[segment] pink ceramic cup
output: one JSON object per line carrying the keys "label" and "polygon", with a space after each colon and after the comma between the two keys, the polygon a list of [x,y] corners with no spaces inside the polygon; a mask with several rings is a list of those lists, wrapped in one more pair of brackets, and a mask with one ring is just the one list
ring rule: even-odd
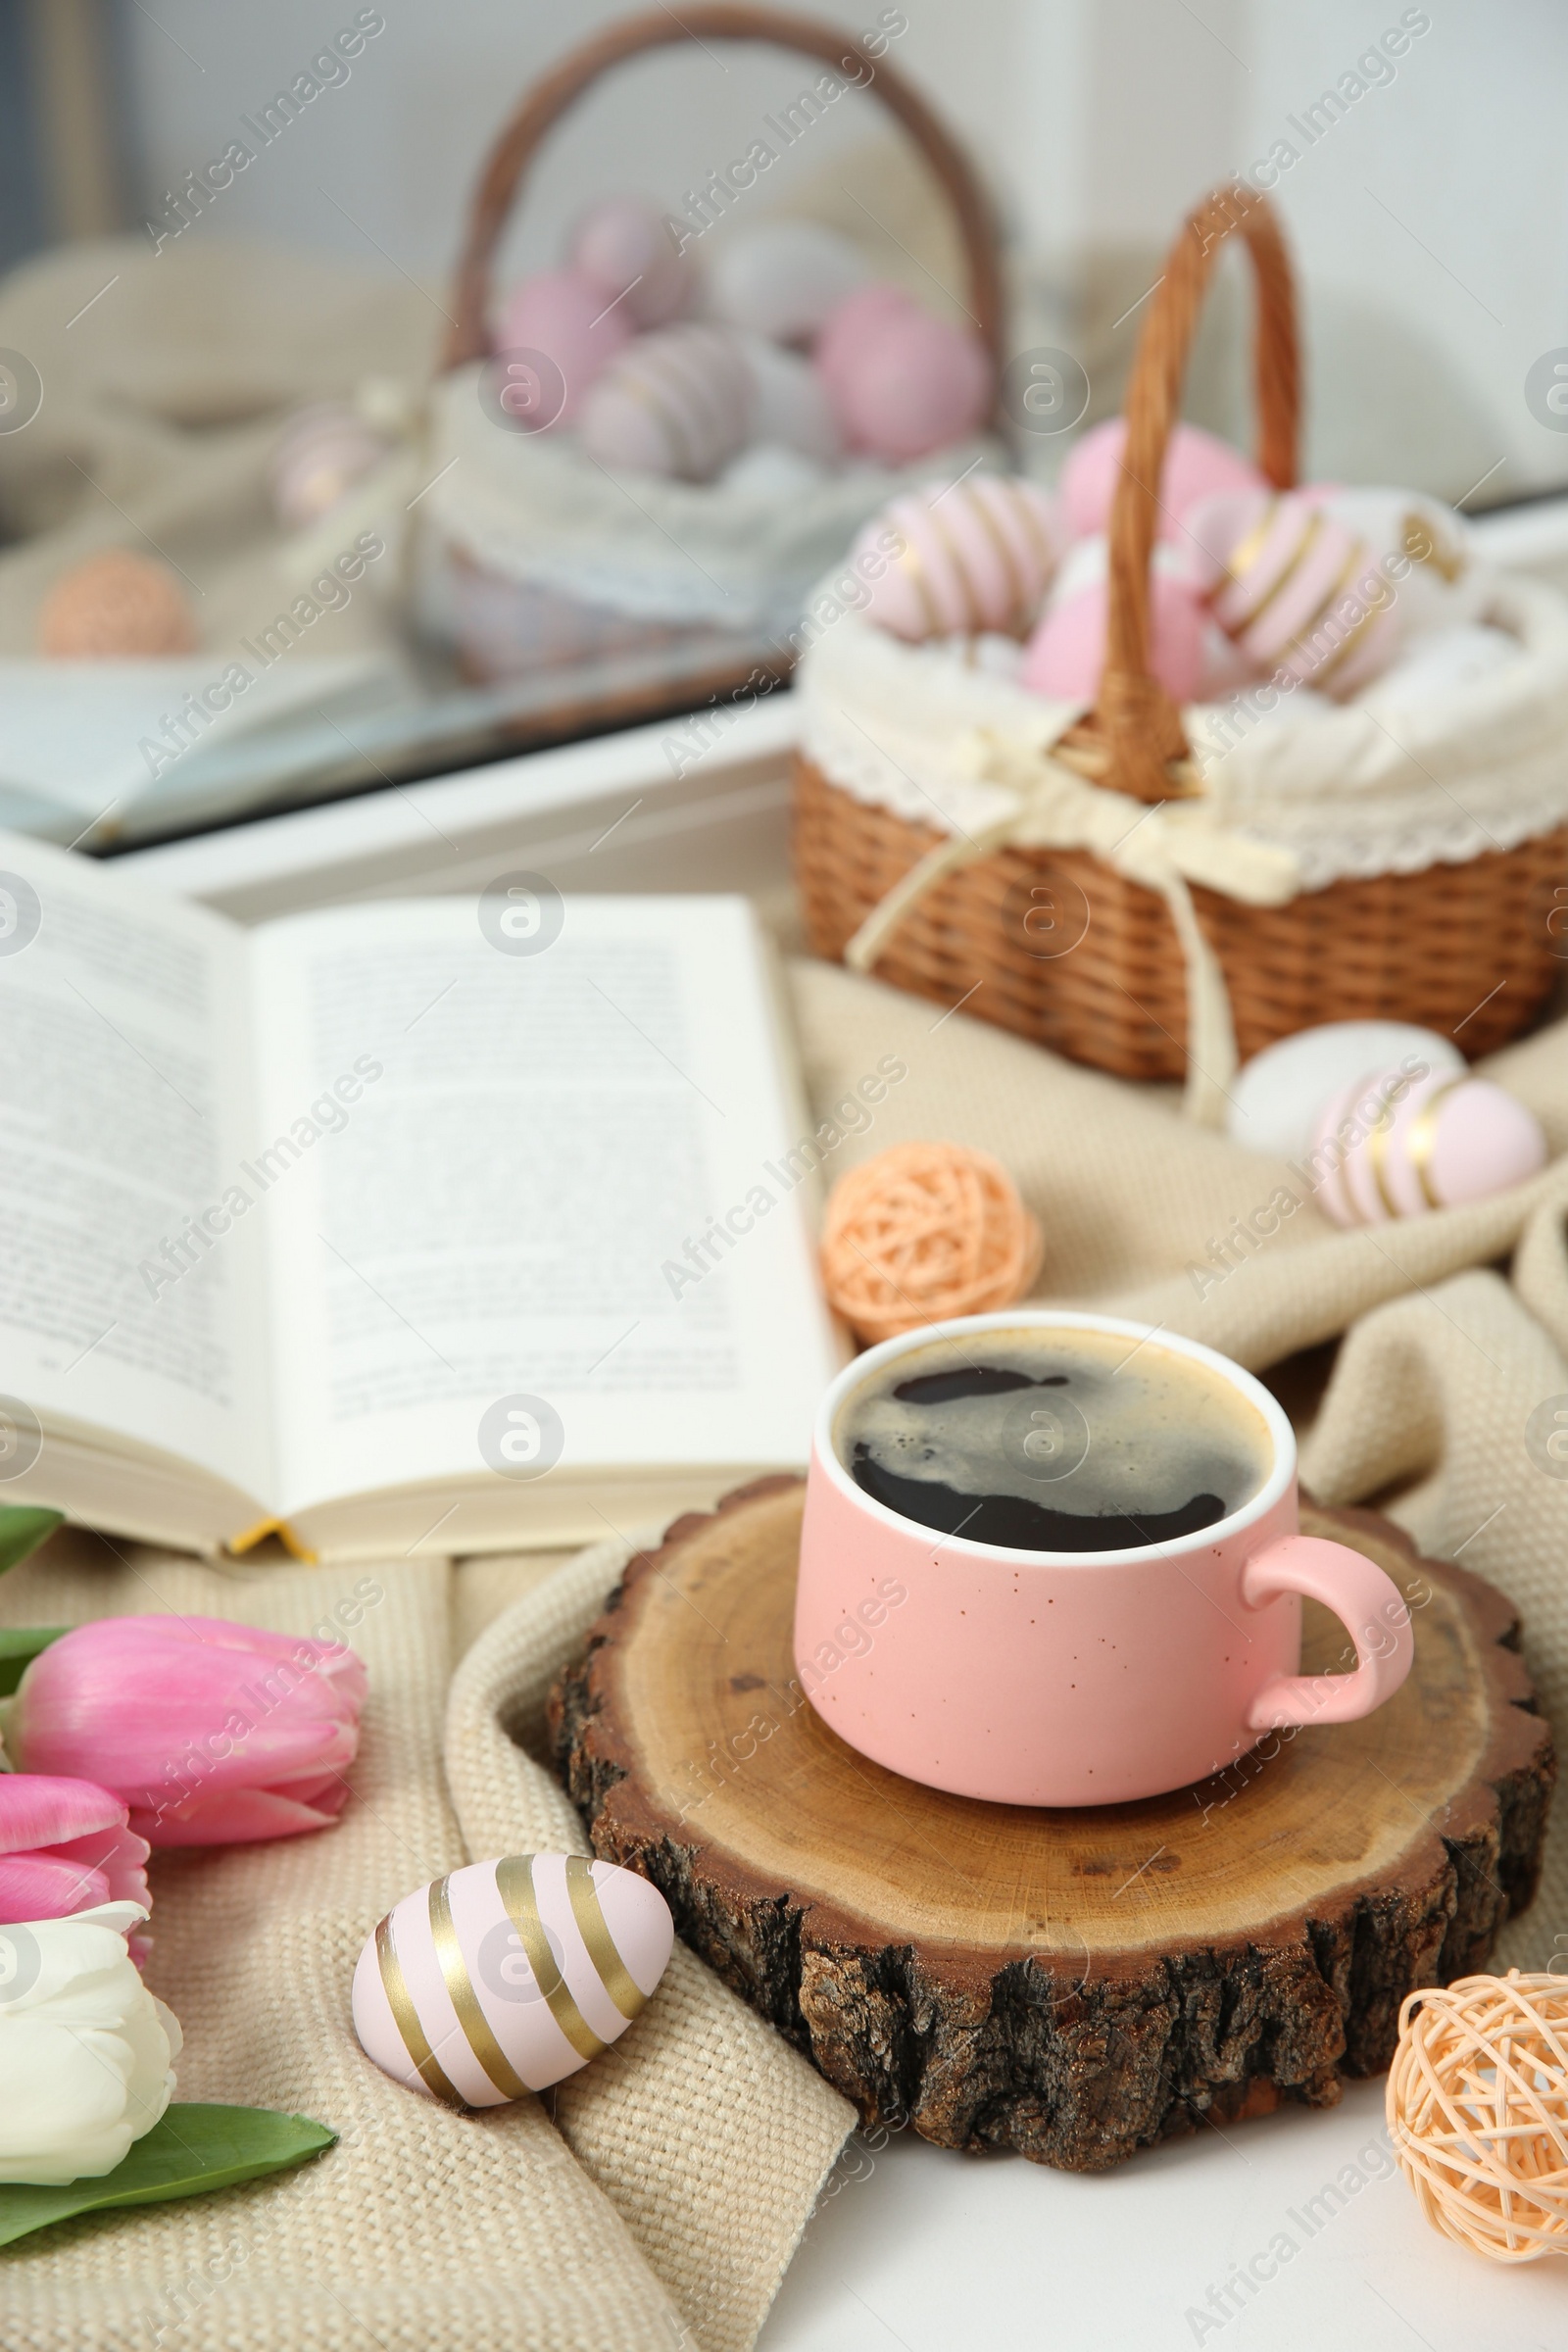
{"label": "pink ceramic cup", "polygon": [[[1409,1608],[1392,1580],[1355,1549],[1299,1534],[1294,1432],[1277,1401],[1250,1373],[1200,1343],[1116,1318],[1066,1311],[1019,1309],[931,1326],[884,1343],[855,1360],[826,1391],[814,1427],[800,1560],[794,1651],[804,1690],[826,1723],[858,1751],[916,1782],[965,1795],[1014,1804],[1075,1806],[1135,1800],[1184,1787],[1221,1769],[1274,1728],[1344,1723],[1371,1713],[1402,1685],[1414,1657]],[[1201,1533],[1146,1548],[1073,1554],[1006,1548],[936,1533],[897,1514],[858,1487],[838,1452],[837,1434],[850,1401],[900,1356],[953,1337],[983,1352],[986,1336],[1075,1332],[1112,1333],[1205,1366],[1231,1383],[1262,1417],[1273,1462],[1256,1494]],[[1355,1646],[1353,1671],[1300,1676],[1301,1594],[1333,1609]]]}

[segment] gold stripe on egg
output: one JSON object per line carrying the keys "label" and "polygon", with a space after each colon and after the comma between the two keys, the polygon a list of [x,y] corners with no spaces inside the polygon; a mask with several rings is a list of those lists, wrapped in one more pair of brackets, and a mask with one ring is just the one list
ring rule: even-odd
{"label": "gold stripe on egg", "polygon": [[1232,551],[1223,566],[1232,585],[1242,586],[1247,570],[1257,561],[1272,529],[1279,508],[1279,501],[1276,497],[1268,500],[1261,517],[1245,539]]}
{"label": "gold stripe on egg", "polygon": [[1050,580],[1055,568],[1056,557],[1042,526],[1039,514],[1020,488],[1009,502],[1009,512],[1016,515],[1025,537],[1029,542],[1038,560],[1041,570],[1042,584]]}
{"label": "gold stripe on egg", "polygon": [[903,546],[898,561],[912,582],[930,634],[934,636],[943,633],[942,622],[927,570],[912,540],[905,533]]}
{"label": "gold stripe on egg", "polygon": [[[617,388],[630,393],[652,414],[674,460],[689,470],[696,470],[699,463],[679,413],[678,400],[672,401],[670,384],[655,373],[652,380],[629,369],[615,377]],[[674,390],[679,390],[678,379]]]}
{"label": "gold stripe on egg", "polygon": [[1465,1072],[1452,1076],[1427,1098],[1412,1123],[1406,1139],[1407,1155],[1415,1171],[1422,1194],[1430,1209],[1439,1209],[1447,1205],[1437,1193],[1431,1174],[1431,1161],[1437,1139],[1437,1113],[1440,1105],[1469,1075]]}
{"label": "gold stripe on egg", "polygon": [[375,1933],[376,1953],[382,1985],[397,2028],[411,2060],[432,2095],[442,2103],[467,2113],[469,2104],[452,2083],[440,2066],[425,2035],[402,1971],[393,1938],[390,1914],[379,1921]]}
{"label": "gold stripe on egg", "polygon": [[1320,511],[1314,511],[1308,518],[1299,541],[1271,583],[1242,618],[1224,622],[1228,632],[1234,636],[1251,628],[1299,570],[1322,529],[1324,519]]}
{"label": "gold stripe on egg", "polygon": [[592,2060],[609,2047],[585,2022],[552,1953],[540,1915],[532,1872],[533,1856],[507,1856],[497,1863],[496,1884],[506,1909],[517,1932],[534,1977],[555,2020],[571,2046],[584,2061]]}
{"label": "gold stripe on egg", "polygon": [[[1324,593],[1310,614],[1294,633],[1284,650],[1284,659],[1299,654],[1310,655],[1309,636],[1323,625],[1338,601],[1352,581],[1361,563],[1365,551],[1354,547],[1332,584]],[[1346,645],[1357,635],[1367,619],[1374,616],[1379,608],[1370,608],[1351,628],[1348,637],[1336,648],[1322,670],[1316,673],[1313,682],[1337,665],[1346,649]]]}
{"label": "gold stripe on egg", "polygon": [[[731,356],[721,336],[710,329],[697,328],[693,336],[666,350],[663,358],[667,380],[679,387],[686,405],[685,412],[698,433],[699,445],[692,453],[692,464],[703,472],[709,471],[714,450],[723,444],[731,419],[726,414],[718,379]],[[736,387],[732,371],[729,376],[732,392]],[[705,429],[708,447],[701,446]]]}
{"label": "gold stripe on egg", "polygon": [[[1366,610],[1321,667],[1313,673],[1310,682],[1315,686],[1321,686],[1340,669],[1360,645],[1387,608],[1381,599],[1375,603],[1369,603]],[[1336,598],[1345,584],[1345,574],[1334,593]],[[1294,643],[1299,647],[1302,640],[1298,637]]]}
{"label": "gold stripe on egg", "polygon": [[976,483],[969,492],[969,510],[992,544],[1010,586],[1010,614],[1012,627],[1015,632],[1026,623],[1028,600],[1025,583],[1014,549],[1010,545],[999,519],[982,494],[982,483]]}
{"label": "gold stripe on egg", "polygon": [[647,1998],[630,1974],[612,1938],[592,1875],[592,1863],[582,1856],[568,1856],[565,1861],[565,1881],[576,1927],[607,1993],[623,2018],[630,2022],[644,2008]]}
{"label": "gold stripe on egg", "polygon": [[1403,517],[1400,538],[1400,551],[1413,563],[1430,564],[1450,586],[1459,579],[1465,568],[1465,555],[1450,547],[1422,515],[1410,511]]}
{"label": "gold stripe on egg", "polygon": [[528,2090],[504,2054],[473,1989],[452,1917],[448,1878],[431,1883],[428,1899],[429,1919],[434,1946],[450,1999],[471,2052],[497,2090],[506,2098],[520,2098]]}
{"label": "gold stripe on egg", "polygon": [[1368,1157],[1377,1193],[1389,1217],[1394,1220],[1401,1214],[1392,1194],[1389,1179],[1388,1145],[1396,1121],[1392,1104],[1384,1099],[1379,1116],[1370,1123],[1367,1138]]}
{"label": "gold stripe on egg", "polygon": [[979,592],[964,561],[960,550],[944,521],[938,519],[933,507],[927,510],[930,522],[954,571],[967,605],[971,630],[981,625],[983,617]]}

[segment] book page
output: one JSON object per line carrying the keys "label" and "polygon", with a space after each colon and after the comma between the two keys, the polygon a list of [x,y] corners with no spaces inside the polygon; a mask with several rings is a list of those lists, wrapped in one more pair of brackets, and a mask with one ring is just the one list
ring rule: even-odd
{"label": "book page", "polygon": [[232,923],[195,906],[158,899],[109,868],[20,837],[0,836],[0,1196],[4,1200],[4,1248],[0,1251],[0,1392],[48,1424],[102,1436],[102,1443],[172,1452],[262,1498],[271,1484],[260,1232],[238,1176],[250,1060],[244,937]]}
{"label": "book page", "polygon": [[554,1448],[565,1472],[642,1464],[805,1462],[814,1402],[837,1364],[834,1340],[816,1286],[798,1148],[754,918],[744,900],[712,898],[554,900],[560,935],[516,946],[467,898],[366,906],[287,918],[252,939],[264,1125],[277,1148],[271,1242],[282,1486],[288,1510],[379,1487],[469,1476]]}

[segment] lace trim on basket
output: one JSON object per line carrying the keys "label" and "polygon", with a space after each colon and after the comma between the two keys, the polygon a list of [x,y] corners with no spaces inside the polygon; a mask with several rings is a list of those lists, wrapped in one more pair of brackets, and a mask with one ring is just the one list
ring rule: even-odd
{"label": "lace trim on basket", "polygon": [[[1355,704],[1308,717],[1271,716],[1240,730],[1224,710],[1197,708],[1185,714],[1214,825],[1294,858],[1304,891],[1341,879],[1409,872],[1508,848],[1568,820],[1568,601],[1541,582],[1498,582],[1491,616],[1520,639],[1521,659],[1491,675],[1435,697],[1402,718],[1398,732]],[[906,645],[852,613],[811,646],[798,673],[802,748],[835,784],[912,822],[958,834],[984,832],[1004,818],[1015,801],[988,745],[1024,755],[1050,742],[1079,713],[976,668],[953,644]]]}
{"label": "lace trim on basket", "polygon": [[431,482],[418,510],[432,527],[491,571],[648,620],[792,631],[816,586],[827,592],[857,532],[888,500],[923,482],[953,478],[996,449],[990,442],[974,441],[898,472],[860,462],[786,497],[636,475],[616,476],[589,460],[569,433],[512,434],[499,427],[480,406],[478,366],[456,370],[431,392]]}

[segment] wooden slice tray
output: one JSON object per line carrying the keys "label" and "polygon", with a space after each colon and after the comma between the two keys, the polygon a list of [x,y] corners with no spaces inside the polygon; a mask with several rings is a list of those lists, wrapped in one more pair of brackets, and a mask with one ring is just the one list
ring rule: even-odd
{"label": "wooden slice tray", "polygon": [[[1416,1627],[1415,1666],[1402,1691],[1368,1720],[1271,1739],[1210,1782],[1152,1801],[1078,1811],[1005,1807],[930,1790],[867,1761],[842,1742],[802,1696],[790,1648],[803,1485],[771,1478],[675,1523],[658,1553],[639,1555],[551,1704],[558,1758],[599,1855],[637,1868],[667,1895],[683,1937],[862,2109],[949,2147],[1007,2147],[1066,2169],[1100,2169],[1173,2133],[1269,2111],[1286,2098],[1332,2105],[1343,2079],[1387,2067],[1405,1992],[1484,1968],[1499,1924],[1534,1894],[1555,1764],[1503,1595],[1458,1568],[1422,1559],[1394,1524],[1373,1512],[1304,1508],[1302,1528],[1360,1547],[1406,1592]],[[1307,1602],[1304,1671],[1333,1669],[1347,1646],[1342,1627]]]}

